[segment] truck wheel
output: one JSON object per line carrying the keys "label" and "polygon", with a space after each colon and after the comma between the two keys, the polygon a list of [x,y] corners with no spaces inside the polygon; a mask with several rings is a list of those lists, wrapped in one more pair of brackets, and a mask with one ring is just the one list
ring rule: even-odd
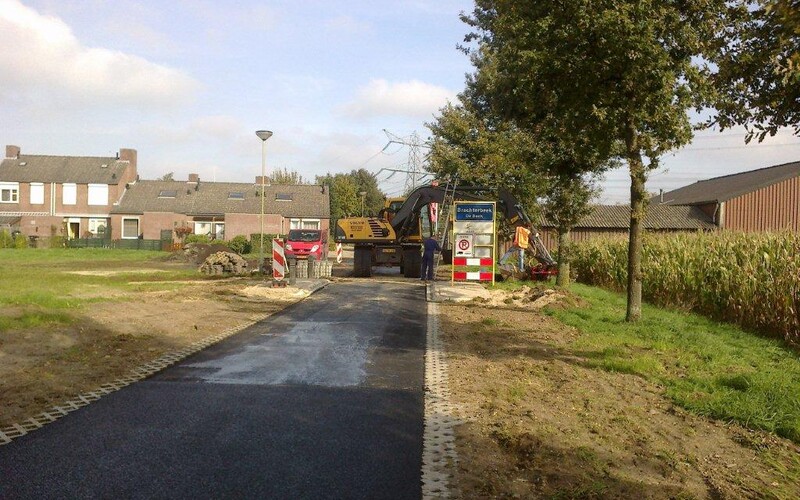
{"label": "truck wheel", "polygon": [[356,247],[354,250],[354,277],[371,277],[372,273],[371,256],[372,253],[370,248],[364,247]]}
{"label": "truck wheel", "polygon": [[406,278],[420,278],[421,268],[421,256],[418,248],[411,248],[403,250],[403,273]]}

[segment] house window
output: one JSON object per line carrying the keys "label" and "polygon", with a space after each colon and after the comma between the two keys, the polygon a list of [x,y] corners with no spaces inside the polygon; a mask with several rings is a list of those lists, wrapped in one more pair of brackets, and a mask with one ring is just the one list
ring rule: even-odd
{"label": "house window", "polygon": [[[108,219],[104,218],[89,218],[89,232],[96,236],[102,236],[106,235],[106,231],[108,226]],[[137,228],[137,236],[138,234],[138,226]]]}
{"label": "house window", "polygon": [[320,219],[290,219],[290,229],[320,229]]}
{"label": "house window", "polygon": [[228,199],[235,200],[244,200],[245,196],[244,192],[229,192],[228,195]]}
{"label": "house window", "polygon": [[275,198],[276,201],[292,201],[293,199],[293,194],[291,193],[276,193]]}
{"label": "house window", "polygon": [[88,205],[108,205],[108,185],[104,184],[88,184]]}
{"label": "house window", "polygon": [[73,183],[66,183],[62,185],[62,201],[63,205],[75,205],[77,201],[77,185]]}
{"label": "house window", "polygon": [[224,223],[214,223],[214,238],[220,240],[224,240]]}
{"label": "house window", "polygon": [[139,237],[139,220],[136,218],[122,218],[122,239],[135,239]]}
{"label": "house window", "polygon": [[194,234],[212,236],[212,222],[194,222]]}
{"label": "house window", "polygon": [[177,194],[177,190],[161,190],[159,193],[158,197],[161,198],[176,198]]}
{"label": "house window", "polygon": [[30,204],[35,205],[39,205],[44,204],[44,183],[30,183]]}
{"label": "house window", "polygon": [[7,203],[19,203],[19,188],[18,183],[0,183],[0,202]]}

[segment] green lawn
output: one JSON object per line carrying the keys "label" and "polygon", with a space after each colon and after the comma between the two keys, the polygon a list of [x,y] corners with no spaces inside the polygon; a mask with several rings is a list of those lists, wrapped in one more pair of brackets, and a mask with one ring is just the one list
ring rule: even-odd
{"label": "green lawn", "polygon": [[800,356],[781,342],[762,338],[733,326],[714,322],[701,316],[644,305],[641,320],[635,324],[625,323],[625,297],[620,294],[574,283],[569,289],[586,302],[583,307],[551,308],[544,312],[565,324],[577,328],[582,334],[575,345],[592,366],[606,370],[638,375],[663,386],[666,394],[674,403],[696,413],[725,421],[735,421],[747,427],[766,430],[800,443]]}
{"label": "green lawn", "polygon": [[[2,292],[0,296],[0,308],[6,310],[0,316],[0,331],[31,327],[44,324],[64,324],[73,321],[69,312],[94,302],[116,300],[120,292],[180,286],[175,284],[163,285],[164,281],[197,277],[196,271],[189,268],[182,268],[164,262],[165,252],[84,248],[80,249],[0,249],[0,271]],[[108,275],[96,275],[74,274],[80,272],[93,272],[114,271]],[[159,271],[138,272],[154,269]]]}

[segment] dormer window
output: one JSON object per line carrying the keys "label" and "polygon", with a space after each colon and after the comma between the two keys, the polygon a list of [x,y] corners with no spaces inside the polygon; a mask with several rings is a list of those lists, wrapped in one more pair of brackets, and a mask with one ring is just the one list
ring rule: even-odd
{"label": "dormer window", "polygon": [[245,193],[243,192],[229,192],[228,195],[228,199],[235,200],[244,200],[245,198]]}
{"label": "dormer window", "polygon": [[177,190],[161,190],[159,193],[158,198],[176,198],[177,194]]}
{"label": "dormer window", "polygon": [[292,201],[293,199],[293,194],[291,193],[276,193],[275,200],[278,201]]}

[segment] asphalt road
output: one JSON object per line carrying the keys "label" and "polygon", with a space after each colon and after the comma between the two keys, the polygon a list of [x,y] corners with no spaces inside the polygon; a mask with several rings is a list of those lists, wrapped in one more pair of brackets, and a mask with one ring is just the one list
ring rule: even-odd
{"label": "asphalt road", "polygon": [[365,280],[330,285],[306,300],[198,354],[148,380],[134,384],[0,448],[0,498],[419,498],[423,424],[423,394],[425,313],[424,290],[418,285]]}

